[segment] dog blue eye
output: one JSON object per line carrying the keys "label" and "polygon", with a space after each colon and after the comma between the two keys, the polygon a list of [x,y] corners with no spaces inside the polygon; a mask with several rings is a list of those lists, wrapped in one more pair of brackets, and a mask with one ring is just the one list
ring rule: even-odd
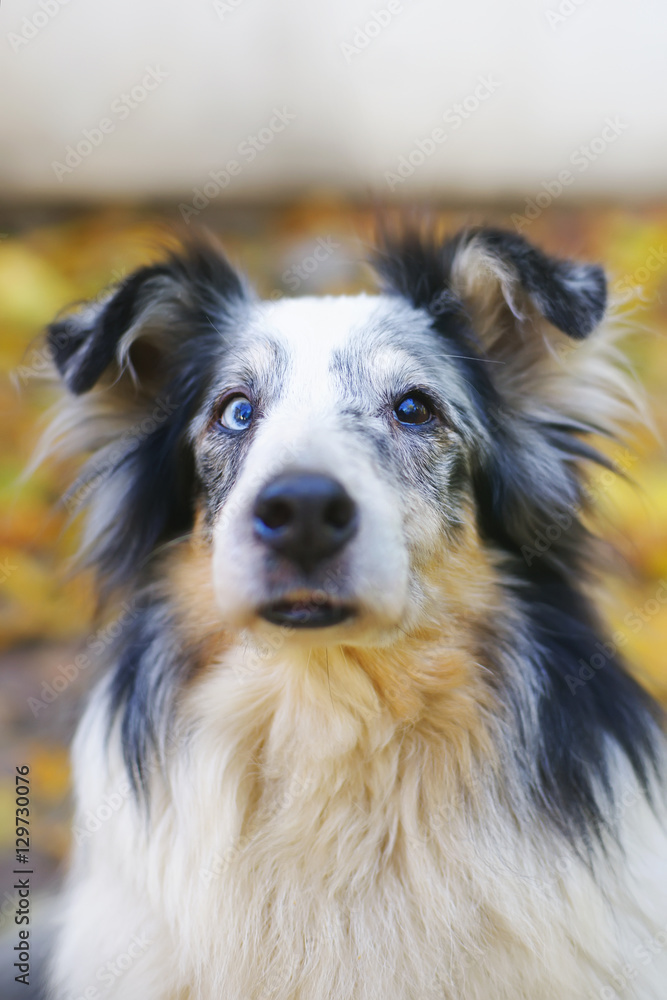
{"label": "dog blue eye", "polygon": [[413,425],[425,424],[432,420],[434,415],[426,401],[419,395],[414,394],[405,396],[396,406],[394,410],[394,414],[396,418],[400,423]]}
{"label": "dog blue eye", "polygon": [[220,423],[226,428],[237,431],[241,431],[246,429],[251,424],[253,415],[253,407],[250,401],[244,396],[240,395],[236,395],[227,402],[220,416]]}

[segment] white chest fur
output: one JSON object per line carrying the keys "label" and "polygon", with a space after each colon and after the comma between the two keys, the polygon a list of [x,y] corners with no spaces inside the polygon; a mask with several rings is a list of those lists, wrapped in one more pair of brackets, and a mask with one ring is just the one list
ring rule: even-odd
{"label": "white chest fur", "polygon": [[[637,997],[658,1000],[662,954],[645,966],[632,952],[655,931],[657,914],[632,914],[631,890],[619,879],[593,877],[565,846],[512,812],[507,796],[491,773],[462,769],[454,747],[396,725],[361,679],[343,693],[338,670],[331,687],[306,673],[296,677],[276,664],[250,677],[214,670],[194,684],[180,720],[183,742],[177,738],[167,762],[167,781],[153,779],[149,825],[129,799],[83,846],[72,889],[72,907],[82,912],[67,932],[82,943],[90,936],[90,918],[82,909],[96,905],[107,936],[86,976],[94,976],[110,939],[121,943],[130,931],[147,931],[152,945],[105,995],[150,1000],[272,998],[276,1000],[557,1000],[614,996],[614,978],[630,962]],[[91,808],[84,768],[78,777],[83,790],[81,815]],[[80,758],[99,768],[91,747],[85,755],[79,745]],[[110,788],[123,779],[114,764],[108,778]],[[89,726],[80,738],[90,740],[97,727]]]}

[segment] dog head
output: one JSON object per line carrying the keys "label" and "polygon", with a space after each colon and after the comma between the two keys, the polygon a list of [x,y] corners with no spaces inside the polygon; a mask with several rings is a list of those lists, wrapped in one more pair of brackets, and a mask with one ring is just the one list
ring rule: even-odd
{"label": "dog head", "polygon": [[[68,446],[93,453],[67,500],[90,504],[84,549],[106,579],[119,584],[151,576],[160,550],[194,529],[205,539],[221,625],[234,630],[289,626],[291,635],[319,643],[383,644],[446,613],[460,613],[455,596],[465,552],[466,573],[474,578],[480,552],[520,557],[539,533],[562,522],[583,499],[577,462],[595,455],[581,436],[607,429],[620,407],[602,342],[589,337],[605,312],[605,278],[598,267],[551,259],[517,236],[493,229],[469,230],[442,244],[418,234],[386,239],[376,263],[385,285],[382,295],[259,301],[211,244],[191,246],[133,274],[103,299],[53,324],[47,334],[53,357],[71,398],[55,430]],[[583,527],[560,534],[540,558],[553,565],[577,557]]]}

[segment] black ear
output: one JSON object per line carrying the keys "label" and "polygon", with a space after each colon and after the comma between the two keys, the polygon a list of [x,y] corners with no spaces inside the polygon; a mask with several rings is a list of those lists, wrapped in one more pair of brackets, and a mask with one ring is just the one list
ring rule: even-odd
{"label": "black ear", "polygon": [[470,232],[464,245],[477,244],[509,270],[540,313],[553,325],[574,339],[582,339],[592,332],[602,319],[606,307],[607,289],[605,274],[599,266],[550,257],[517,234],[495,228],[481,228]]}
{"label": "black ear", "polygon": [[475,228],[464,230],[446,242],[439,241],[433,232],[416,227],[394,231],[383,225],[375,265],[389,290],[405,296],[415,305],[442,319],[445,313],[455,314],[463,306],[485,346],[498,342],[499,323],[506,329],[524,320],[543,318],[573,339],[583,339],[598,325],[604,315],[607,293],[605,275],[599,266],[549,257],[516,233],[494,228]]}
{"label": "black ear", "polygon": [[[232,300],[242,300],[246,293],[242,281],[223,255],[219,247],[210,240],[200,237],[169,253],[163,262],[140,268],[118,285],[103,299],[91,303],[52,324],[47,331],[47,341],[56,367],[69,390],[76,395],[90,391],[115,360],[121,361],[121,340],[136,326],[140,348],[155,361],[163,343],[166,348],[174,338],[172,326],[181,322],[193,328],[200,326],[210,327],[218,311],[225,310]],[[157,329],[162,324],[164,336]],[[146,353],[146,342],[152,346]]]}
{"label": "black ear", "polygon": [[139,269],[128,278],[102,303],[90,304],[79,312],[51,324],[47,331],[47,340],[55,365],[69,390],[76,395],[87,392],[95,385],[114,359],[121,337],[131,326],[138,313],[141,299],[145,297],[160,276],[169,279],[169,269],[165,266],[158,265]]}

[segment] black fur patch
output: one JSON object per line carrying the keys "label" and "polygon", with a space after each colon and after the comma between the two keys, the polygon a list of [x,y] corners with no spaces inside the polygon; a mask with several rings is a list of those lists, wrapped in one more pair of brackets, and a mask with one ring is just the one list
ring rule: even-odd
{"label": "black fur patch", "polygon": [[576,584],[547,573],[530,573],[523,570],[524,584],[516,589],[530,626],[534,664],[543,689],[539,702],[536,746],[524,750],[535,757],[527,763],[536,802],[565,836],[572,838],[575,833],[589,843],[606,829],[614,829],[615,792],[609,754],[609,743],[615,744],[625,754],[641,787],[647,792],[658,764],[657,746],[662,713],[646,692],[629,675],[614,643],[608,638]]}
{"label": "black fur patch", "polygon": [[[518,717],[519,744],[514,748],[525,769],[537,807],[568,839],[592,841],[602,830],[614,804],[608,745],[615,744],[626,756],[641,786],[646,788],[657,763],[657,736],[662,713],[646,692],[632,679],[603,629],[581,585],[590,572],[589,535],[579,516],[585,505],[579,465],[582,458],[609,467],[609,461],[581,438],[595,427],[531,421],[515,411],[494,379],[493,366],[484,364],[484,349],[449,287],[452,263],[462,244],[474,237],[512,269],[546,319],[575,339],[587,336],[603,316],[606,294],[604,275],[599,268],[550,259],[516,235],[490,229],[468,231],[441,245],[413,231],[403,240],[387,241],[375,264],[392,291],[432,315],[432,323],[469,388],[470,400],[491,444],[474,460],[472,485],[481,537],[506,555],[508,578],[526,617],[530,658],[541,688],[537,745],[531,745]],[[532,452],[524,443],[536,434],[553,457],[561,482],[545,482],[535,472]],[[580,669],[602,650],[609,650],[605,665],[579,686]],[[531,561],[525,554],[539,536],[556,525],[567,527],[547,535],[551,543]]]}
{"label": "black fur patch", "polygon": [[385,229],[380,233],[377,250],[372,259],[373,265],[383,281],[385,291],[401,295],[417,308],[425,309],[434,316],[456,315],[464,309],[452,292],[449,283],[453,258],[461,243],[464,233],[444,243],[439,243],[431,232],[410,228],[404,231],[396,232]]}
{"label": "black fur patch", "polygon": [[193,523],[198,486],[193,453],[186,436],[190,421],[207,386],[212,364],[221,350],[219,338],[208,331],[201,331],[196,351],[183,358],[165,392],[164,397],[171,411],[151,433],[139,437],[136,446],[120,458],[110,476],[124,475],[127,489],[119,504],[117,516],[99,542],[92,555],[104,586],[117,585],[141,576],[151,555],[157,546],[188,531]]}
{"label": "black fur patch", "polygon": [[498,229],[475,229],[471,232],[486,248],[513,267],[523,288],[529,293],[539,311],[556,327],[575,339],[583,339],[599,324],[605,311],[607,295],[607,285],[603,270],[597,266],[556,259],[546,255],[517,234]]}
{"label": "black fur patch", "polygon": [[139,613],[123,633],[112,650],[114,666],[110,688],[110,727],[120,714],[121,742],[124,762],[135,791],[147,797],[150,773],[160,767],[165,752],[174,695],[193,666],[192,659],[180,646],[177,626],[164,605],[152,603],[148,597]]}
{"label": "black fur patch", "polygon": [[74,316],[52,325],[47,332],[47,339],[56,365],[67,386],[73,394],[79,395],[92,389],[114,359],[120,338],[131,325],[135,315],[138,297],[157,277],[169,275],[169,269],[163,266],[143,267],[122,283],[110,299],[96,311],[89,325],[85,325],[81,316]]}
{"label": "black fur patch", "polygon": [[[171,321],[182,332],[176,337],[166,328],[164,350],[152,343],[150,347],[159,357],[152,360],[150,398],[143,399],[147,416],[159,405],[163,414],[151,430],[130,435],[130,448],[119,448],[113,468],[106,468],[99,484],[95,487],[96,469],[94,459],[87,472],[92,492],[121,481],[125,489],[114,518],[109,521],[88,560],[96,565],[104,588],[135,580],[156,547],[191,528],[198,486],[194,458],[185,431],[206,391],[224,346],[218,327],[223,324],[229,303],[243,299],[242,282],[224,258],[211,245],[192,243],[164,262],[135,272],[103,303],[52,325],[47,334],[56,365],[70,391],[77,395],[90,391],[116,360],[119,341],[142,310],[169,302]],[[153,384],[159,372],[159,385]]]}
{"label": "black fur patch", "polygon": [[556,327],[575,339],[583,339],[598,325],[604,315],[607,293],[605,274],[600,267],[548,257],[517,234],[494,228],[471,228],[440,245],[432,235],[414,229],[400,235],[385,232],[382,236],[383,244],[374,259],[375,267],[386,282],[389,290],[403,295],[416,307],[425,309],[434,316],[455,315],[462,310],[462,304],[457,301],[450,286],[452,267],[457,253],[474,240],[514,271],[519,282],[543,316]]}

